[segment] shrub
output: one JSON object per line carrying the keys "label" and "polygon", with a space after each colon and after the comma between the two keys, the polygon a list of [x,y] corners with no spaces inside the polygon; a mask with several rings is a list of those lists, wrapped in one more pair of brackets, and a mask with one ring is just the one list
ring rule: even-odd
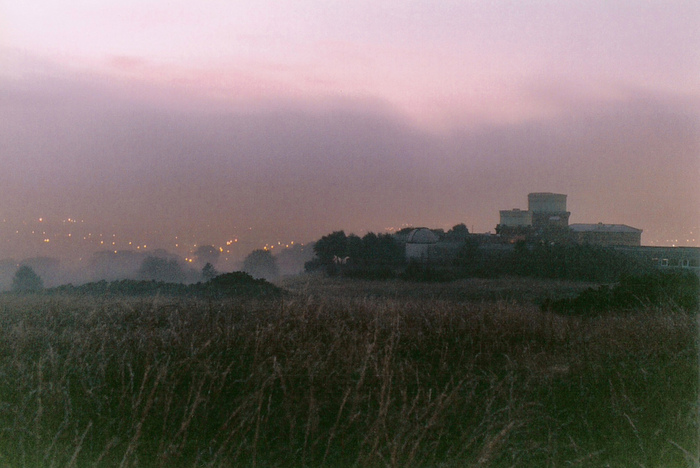
{"label": "shrub", "polygon": [[48,294],[56,294],[86,296],[103,296],[108,295],[141,297],[158,295],[203,298],[219,298],[242,297],[271,298],[281,296],[282,290],[263,279],[256,279],[243,272],[236,272],[219,275],[204,283],[198,283],[190,285],[154,281],[122,280],[109,282],[103,281],[88,283],[79,286],[65,285],[48,290]]}
{"label": "shrub", "polygon": [[233,272],[220,275],[203,284],[193,285],[193,292],[201,296],[220,298],[242,296],[267,298],[277,297],[281,296],[283,290],[263,279],[257,279],[246,273],[242,272]]}
{"label": "shrub", "polygon": [[595,288],[590,288],[584,291],[574,298],[567,298],[556,301],[546,301],[542,306],[543,310],[552,310],[560,313],[579,314],[601,313],[616,310],[625,310],[643,308],[648,306],[677,308],[690,312],[698,312],[700,305],[700,280],[693,272],[657,272],[643,275],[623,277],[618,285],[612,287],[605,285]]}

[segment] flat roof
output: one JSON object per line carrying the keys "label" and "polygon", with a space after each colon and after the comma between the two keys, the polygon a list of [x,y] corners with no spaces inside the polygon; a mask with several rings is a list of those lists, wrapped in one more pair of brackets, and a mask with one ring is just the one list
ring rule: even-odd
{"label": "flat roof", "polygon": [[641,233],[643,230],[622,224],[608,224],[598,223],[596,224],[573,224],[569,225],[570,229],[575,232],[618,232],[637,233]]}

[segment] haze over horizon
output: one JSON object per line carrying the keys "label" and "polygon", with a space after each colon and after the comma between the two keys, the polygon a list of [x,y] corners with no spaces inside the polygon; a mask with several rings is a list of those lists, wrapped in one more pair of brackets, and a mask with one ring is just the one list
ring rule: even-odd
{"label": "haze over horizon", "polygon": [[700,245],[700,3],[692,1],[650,2],[612,1],[534,2],[319,2],[140,1],[30,0],[23,2],[0,2],[0,259],[46,255],[69,260],[103,249],[163,248],[184,255],[202,243],[230,248],[232,261],[259,247],[311,241],[337,229],[360,234],[413,225],[447,229],[462,222],[473,232],[494,231],[500,209],[527,208],[528,192],[567,193],[571,223],[620,223],[643,229],[643,245]]}

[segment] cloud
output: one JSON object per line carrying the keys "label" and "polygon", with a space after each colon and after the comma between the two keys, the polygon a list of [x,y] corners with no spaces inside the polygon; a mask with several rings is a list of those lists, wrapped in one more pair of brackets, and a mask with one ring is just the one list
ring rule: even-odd
{"label": "cloud", "polygon": [[1,115],[12,109],[12,119],[0,119],[0,146],[4,171],[0,176],[0,197],[5,200],[3,216],[40,216],[47,213],[90,219],[141,233],[158,231],[163,239],[174,232],[209,239],[250,228],[265,242],[278,237],[311,240],[335,229],[360,232],[405,224],[447,227],[463,222],[479,231],[494,230],[500,209],[525,208],[528,191],[554,191],[568,194],[572,222],[620,222],[644,229],[644,242],[659,237],[670,228],[681,233],[691,229],[698,218],[697,177],[700,173],[699,106],[694,98],[621,87],[604,98],[563,83],[529,88],[534,101],[544,102],[556,112],[518,121],[486,119],[482,124],[454,125],[450,132],[434,133],[403,118],[391,105],[376,99],[266,100],[231,106],[181,94],[180,101],[141,100],[118,80],[97,80],[86,74],[74,79],[58,73],[42,79],[0,82],[8,99],[0,99]]}
{"label": "cloud", "polygon": [[127,71],[132,71],[137,70],[141,68],[148,63],[147,61],[141,57],[136,56],[120,55],[113,55],[108,58],[109,64],[118,70]]}

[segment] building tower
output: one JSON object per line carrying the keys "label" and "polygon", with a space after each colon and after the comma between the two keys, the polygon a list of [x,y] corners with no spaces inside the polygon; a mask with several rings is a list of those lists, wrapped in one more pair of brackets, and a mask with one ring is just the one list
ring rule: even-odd
{"label": "building tower", "polygon": [[566,194],[558,194],[546,192],[532,193],[528,194],[528,209],[532,214],[532,225],[536,230],[552,228],[553,227],[564,228],[568,227],[568,222],[570,214],[566,209]]}

